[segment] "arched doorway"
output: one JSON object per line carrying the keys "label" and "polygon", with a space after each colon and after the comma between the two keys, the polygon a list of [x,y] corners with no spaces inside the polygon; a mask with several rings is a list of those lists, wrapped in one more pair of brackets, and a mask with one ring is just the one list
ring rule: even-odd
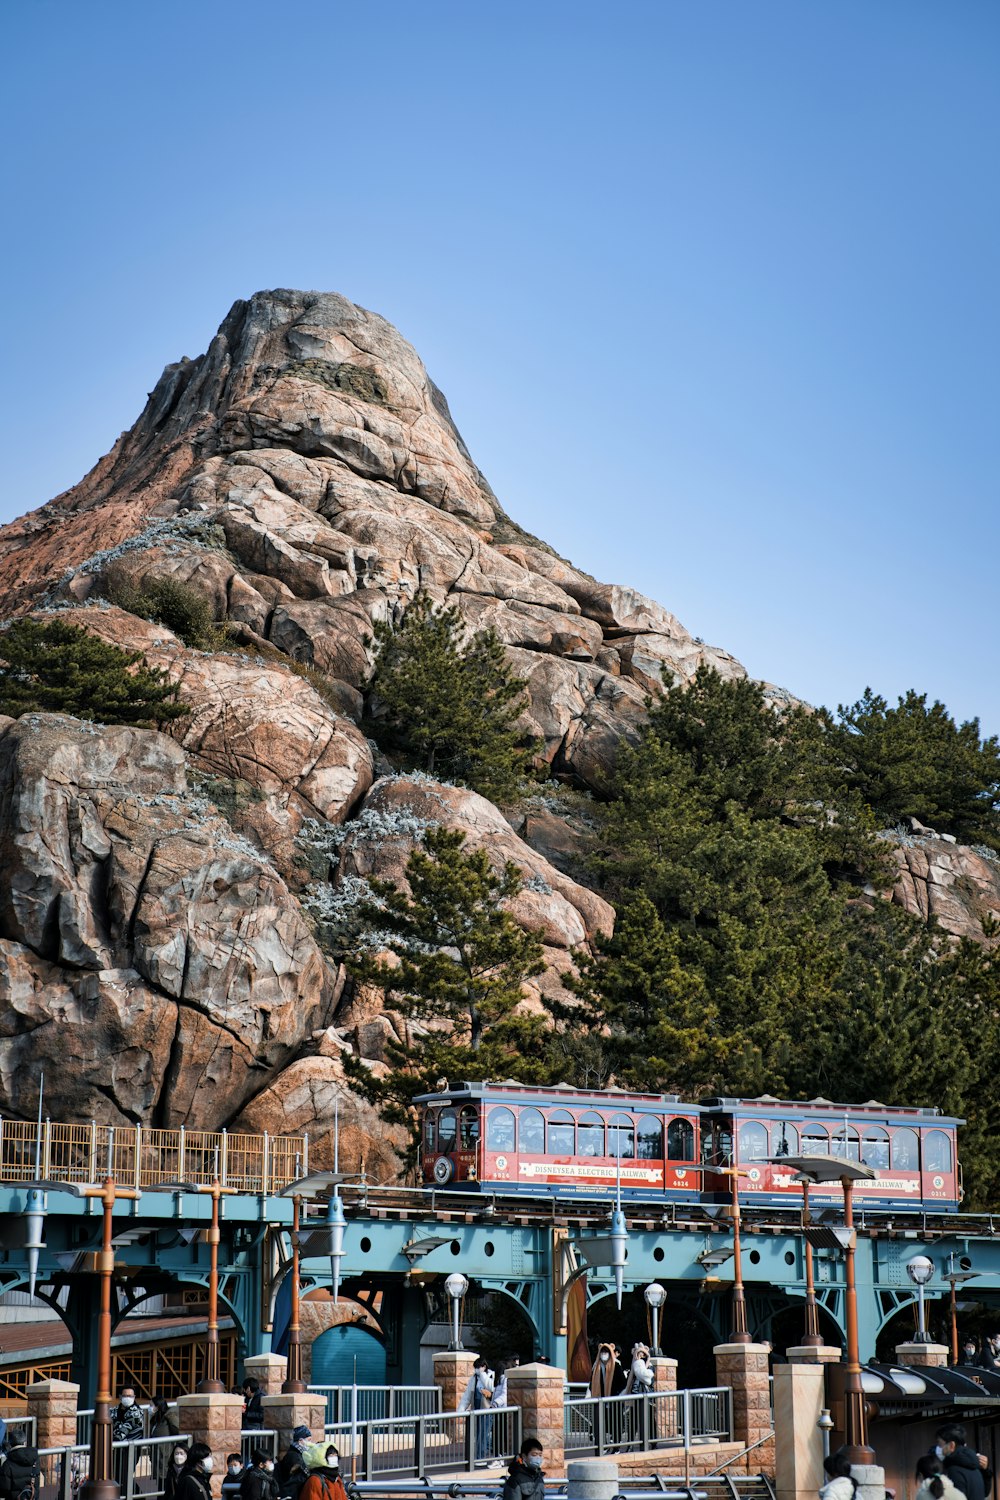
{"label": "arched doorway", "polygon": [[349,1386],[355,1382],[360,1386],[386,1386],[386,1358],[384,1344],[373,1332],[357,1323],[344,1323],[327,1329],[312,1343],[311,1384]]}

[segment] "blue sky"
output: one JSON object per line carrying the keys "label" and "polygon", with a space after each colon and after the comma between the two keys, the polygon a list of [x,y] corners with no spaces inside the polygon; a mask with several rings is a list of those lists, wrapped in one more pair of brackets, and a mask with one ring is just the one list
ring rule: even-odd
{"label": "blue sky", "polygon": [[852,701],[868,683],[890,697],[912,685],[1000,733],[1000,631],[996,603],[1000,382],[1000,7],[990,0],[627,0],[614,6],[561,0],[229,3],[12,0],[3,15],[6,357],[0,366],[0,520],[10,519],[76,482],[134,419],[165,363],[202,351],[234,299],[276,285],[337,290],[390,318],[419,349],[485,474],[512,515],[587,570],[658,597],[694,632],[735,652],[752,671],[816,702]]}

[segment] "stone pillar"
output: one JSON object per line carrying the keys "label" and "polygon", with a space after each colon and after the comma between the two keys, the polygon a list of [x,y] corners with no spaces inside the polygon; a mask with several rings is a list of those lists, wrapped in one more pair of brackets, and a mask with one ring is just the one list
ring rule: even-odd
{"label": "stone pillar", "polygon": [[72,1446],[76,1443],[78,1399],[80,1387],[75,1383],[52,1379],[33,1383],[26,1388],[27,1415],[36,1419],[36,1446],[41,1449]]}
{"label": "stone pillar", "polygon": [[180,1432],[190,1434],[192,1441],[206,1443],[214,1455],[216,1471],[224,1473],[227,1453],[240,1451],[243,1402],[241,1396],[224,1393],[194,1393],[180,1396],[177,1403],[177,1421]]}
{"label": "stone pillar", "polygon": [[768,1360],[769,1346],[762,1344],[725,1343],[714,1347],[718,1382],[719,1386],[729,1386],[732,1391],[734,1439],[746,1447],[767,1436],[771,1430]]}
{"label": "stone pillar", "polygon": [[935,1343],[905,1342],[894,1347],[898,1364],[923,1367],[946,1367],[949,1361],[950,1353],[947,1346]]}
{"label": "stone pillar", "polygon": [[[442,1391],[442,1411],[447,1412],[455,1412],[463,1396],[472,1373],[477,1354],[472,1351],[459,1350],[437,1352],[433,1358],[434,1382]],[[515,1404],[509,1399],[509,1404]]]}
{"label": "stone pillar", "polygon": [[830,1364],[839,1362],[842,1356],[841,1348],[834,1346],[795,1346],[787,1348],[785,1352],[788,1363],[793,1365],[810,1364]]}
{"label": "stone pillar", "polygon": [[243,1363],[244,1378],[255,1378],[259,1383],[262,1396],[279,1395],[287,1373],[287,1359],[283,1356],[271,1353],[249,1356]]}
{"label": "stone pillar", "polygon": [[566,1500],[613,1500],[620,1491],[618,1467],[614,1460],[602,1459],[569,1460],[566,1465]]}
{"label": "stone pillar", "polygon": [[545,1470],[553,1474],[562,1472],[565,1461],[564,1438],[564,1371],[553,1366],[537,1363],[528,1363],[512,1368],[508,1373],[508,1405],[521,1407],[522,1441],[534,1436],[543,1445]]}
{"label": "stone pillar", "polygon": [[[262,1400],[264,1427],[277,1433],[278,1452],[282,1454],[291,1443],[293,1430],[299,1426],[308,1426],[313,1441],[322,1441],[326,1416],[326,1402],[321,1394],[305,1392],[299,1393],[265,1395]],[[349,1438],[344,1444],[338,1444],[342,1458],[349,1455]]]}
{"label": "stone pillar", "polygon": [[851,1472],[858,1486],[855,1500],[884,1500],[885,1492],[885,1472],[883,1467],[876,1465],[852,1465]]}
{"label": "stone pillar", "polygon": [[822,1433],[817,1424],[825,1403],[825,1375],[822,1363],[814,1359],[812,1363],[789,1363],[774,1366],[775,1487],[778,1500],[812,1500],[825,1482]]}
{"label": "stone pillar", "polygon": [[663,1356],[651,1356],[649,1362],[654,1372],[654,1392],[677,1391],[677,1371],[678,1361],[674,1358]]}

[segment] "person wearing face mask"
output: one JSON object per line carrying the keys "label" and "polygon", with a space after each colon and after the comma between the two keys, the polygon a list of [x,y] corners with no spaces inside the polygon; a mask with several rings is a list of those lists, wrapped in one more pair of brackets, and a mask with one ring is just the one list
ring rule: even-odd
{"label": "person wearing face mask", "polygon": [[235,1500],[240,1493],[242,1479],[245,1471],[241,1455],[235,1452],[227,1455],[226,1466],[226,1472],[222,1480],[221,1493],[223,1500]]}
{"label": "person wearing face mask", "polygon": [[177,1481],[174,1500],[212,1500],[211,1477],[214,1466],[214,1461],[210,1448],[205,1443],[194,1443],[188,1452],[186,1464]]}
{"label": "person wearing face mask", "polygon": [[347,1500],[347,1494],[340,1472],[339,1454],[336,1447],[326,1442],[312,1444],[305,1450],[304,1459],[307,1476],[300,1492],[299,1500]]}
{"label": "person wearing face mask", "polygon": [[618,1359],[616,1347],[611,1343],[602,1343],[598,1347],[590,1382],[591,1396],[604,1397],[621,1394],[626,1384],[626,1377]]}
{"label": "person wearing face mask", "polygon": [[127,1387],[122,1390],[117,1406],[112,1410],[112,1436],[114,1442],[135,1441],[142,1435],[143,1422],[141,1410],[135,1403],[135,1392],[133,1388]]}
{"label": "person wearing face mask", "polygon": [[251,1455],[250,1465],[244,1473],[240,1489],[241,1500],[278,1500],[278,1484],[274,1473],[275,1465],[269,1453],[263,1449],[255,1449]]}
{"label": "person wearing face mask", "polygon": [[311,1430],[303,1424],[294,1429],[290,1446],[279,1459],[275,1471],[279,1495],[286,1500],[296,1500],[305,1480],[304,1452],[311,1443]]}
{"label": "person wearing face mask", "polygon": [[510,1463],[502,1494],[502,1500],[543,1500],[545,1496],[542,1443],[536,1438],[528,1438],[522,1444],[518,1455]]}
{"label": "person wearing face mask", "polygon": [[175,1500],[175,1492],[178,1479],[186,1463],[188,1452],[187,1447],[182,1444],[177,1444],[171,1451],[171,1455],[163,1482],[164,1500]]}

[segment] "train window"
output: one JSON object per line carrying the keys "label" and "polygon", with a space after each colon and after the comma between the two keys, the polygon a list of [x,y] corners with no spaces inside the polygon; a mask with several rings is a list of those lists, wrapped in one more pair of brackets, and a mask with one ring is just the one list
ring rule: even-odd
{"label": "train window", "polygon": [[824,1124],[813,1122],[807,1122],[802,1127],[802,1154],[807,1155],[830,1155],[830,1142],[827,1128]]}
{"label": "train window", "polygon": [[447,1109],[441,1111],[438,1123],[438,1148],[441,1153],[448,1153],[454,1151],[457,1129],[457,1120],[455,1110]]}
{"label": "train window", "polygon": [[595,1113],[586,1113],[581,1116],[577,1128],[577,1154],[582,1156],[601,1157],[605,1156],[605,1133],[603,1117]]}
{"label": "train window", "polygon": [[839,1127],[834,1133],[832,1144],[832,1154],[837,1158],[855,1161],[860,1161],[860,1138],[856,1129],[848,1125]]}
{"label": "train window", "polygon": [[917,1132],[908,1128],[898,1128],[892,1132],[891,1149],[891,1162],[894,1169],[903,1169],[917,1171],[919,1167],[919,1150]]}
{"label": "train window", "polygon": [[505,1107],[491,1109],[487,1119],[487,1149],[491,1151],[513,1151],[515,1144],[515,1121],[513,1112]]}
{"label": "train window", "polygon": [[767,1160],[768,1154],[768,1135],[766,1126],[762,1122],[752,1121],[744,1121],[738,1127],[738,1149],[740,1162]]}
{"label": "train window", "polygon": [[[667,1128],[667,1156],[670,1161],[692,1161],[694,1154],[694,1133],[692,1123],[686,1119],[678,1117],[670,1121]],[[706,1143],[709,1138],[706,1133]]]}
{"label": "train window", "polygon": [[574,1137],[575,1131],[573,1116],[566,1111],[556,1110],[549,1115],[546,1128],[546,1155],[575,1155]]}
{"label": "train window", "polygon": [[928,1172],[950,1172],[952,1168],[952,1157],[951,1142],[947,1133],[942,1130],[933,1130],[924,1132],[923,1141],[923,1169]]}
{"label": "train window", "polygon": [[610,1155],[624,1159],[634,1159],[635,1149],[634,1122],[630,1116],[623,1114],[618,1114],[613,1117],[609,1124],[608,1137]]}
{"label": "train window", "polygon": [[428,1112],[424,1120],[423,1148],[426,1153],[433,1153],[435,1149],[436,1127],[436,1115],[432,1112]]}
{"label": "train window", "polygon": [[465,1107],[461,1110],[460,1119],[460,1145],[462,1150],[474,1150],[478,1144],[480,1132],[479,1116],[477,1108],[472,1107]]}
{"label": "train window", "polygon": [[781,1121],[772,1125],[770,1129],[770,1149],[772,1158],[788,1157],[797,1155],[799,1150],[799,1140],[797,1127],[787,1122]]}
{"label": "train window", "polygon": [[888,1133],[885,1128],[877,1126],[868,1126],[863,1137],[861,1160],[863,1164],[876,1169],[889,1167],[889,1142]]}
{"label": "train window", "polygon": [[542,1154],[544,1150],[544,1123],[541,1111],[535,1108],[520,1109],[518,1122],[519,1152],[530,1154]]}
{"label": "train window", "polygon": [[662,1121],[657,1117],[649,1115],[640,1115],[638,1120],[637,1137],[637,1153],[640,1160],[663,1160],[663,1132]]}

